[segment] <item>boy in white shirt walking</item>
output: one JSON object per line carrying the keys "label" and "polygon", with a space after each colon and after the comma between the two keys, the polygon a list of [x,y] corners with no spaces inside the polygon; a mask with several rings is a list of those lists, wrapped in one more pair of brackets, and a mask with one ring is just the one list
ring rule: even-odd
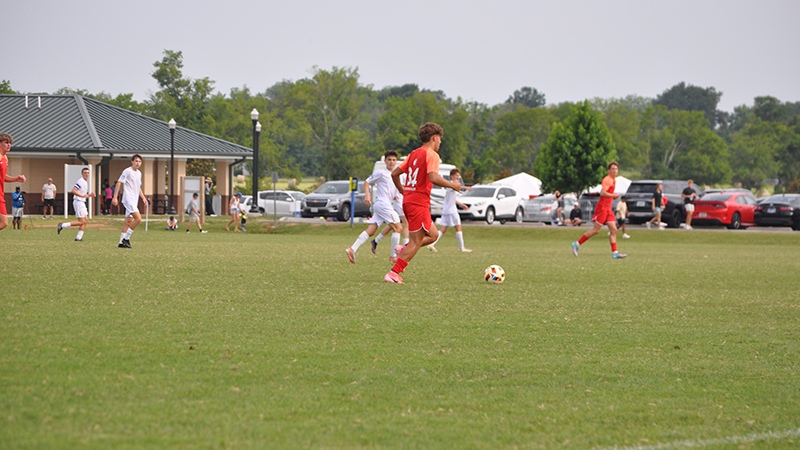
{"label": "boy in white shirt walking", "polygon": [[122,195],[122,204],[125,208],[125,223],[123,227],[118,248],[132,248],[130,241],[131,235],[137,226],[141,221],[141,215],[138,209],[138,198],[143,200],[145,207],[148,207],[148,202],[141,188],[141,173],[139,169],[143,161],[141,156],[137,154],[131,158],[131,167],[125,169],[116,183],[112,205],[116,206],[120,203],[119,200],[121,190],[124,186],[124,192]]}
{"label": "boy in white shirt walking", "polygon": [[[468,209],[468,207],[456,199],[457,192],[447,187],[443,205],[442,215],[440,221],[440,230],[439,235],[436,241],[428,246],[429,251],[437,252],[435,245],[438,241],[445,233],[448,227],[455,227],[456,231],[456,238],[461,252],[472,252],[471,249],[465,248],[460,218],[456,208]],[[460,182],[460,170],[455,168],[450,171],[450,180],[457,183]],[[472,189],[467,187],[468,190]]]}
{"label": "boy in white shirt walking", "polygon": [[64,229],[73,226],[80,226],[75,241],[81,241],[88,221],[88,210],[86,206],[86,199],[96,197],[95,192],[89,193],[88,185],[88,181],[90,174],[89,168],[83,168],[81,172],[82,177],[75,184],[71,192],[74,196],[73,203],[73,209],[78,220],[66,223],[58,223],[57,230],[58,235]]}

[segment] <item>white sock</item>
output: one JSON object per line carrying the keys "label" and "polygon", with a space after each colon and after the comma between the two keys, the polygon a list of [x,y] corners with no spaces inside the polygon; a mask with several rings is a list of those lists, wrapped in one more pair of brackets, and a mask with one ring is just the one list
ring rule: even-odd
{"label": "white sock", "polygon": [[377,237],[374,239],[376,243],[378,243],[386,236],[381,233],[379,233]]}
{"label": "white sock", "polygon": [[407,245],[408,244],[410,239],[408,238],[403,238],[402,240],[402,244],[405,245]]}
{"label": "white sock", "polygon": [[464,247],[463,232],[457,231],[456,234],[457,241],[460,249],[463,249]]}
{"label": "white sock", "polygon": [[71,223],[69,222],[65,223],[62,224],[62,229],[67,228],[69,228],[71,225]]}
{"label": "white sock", "polygon": [[127,232],[123,232],[122,234],[121,232],[121,235],[119,243],[121,244],[124,239],[125,239],[126,233]]}
{"label": "white sock", "polygon": [[398,257],[395,253],[395,248],[399,243],[401,238],[401,234],[399,233],[392,233],[391,238],[391,251],[390,256],[393,257]]}
{"label": "white sock", "polygon": [[77,239],[82,239],[82,237],[84,233],[84,231],[78,231],[76,238]]}
{"label": "white sock", "polygon": [[443,235],[444,234],[440,231],[437,232],[439,233],[435,242],[429,245],[434,246],[435,246],[436,242],[437,244],[439,240],[440,240]]}
{"label": "white sock", "polygon": [[369,239],[369,235],[365,232],[367,231],[362,231],[362,232],[351,247],[354,253],[357,252],[358,248]]}
{"label": "white sock", "polygon": [[125,234],[125,239],[128,240],[129,240],[131,236],[134,231],[133,229],[129,229]]}

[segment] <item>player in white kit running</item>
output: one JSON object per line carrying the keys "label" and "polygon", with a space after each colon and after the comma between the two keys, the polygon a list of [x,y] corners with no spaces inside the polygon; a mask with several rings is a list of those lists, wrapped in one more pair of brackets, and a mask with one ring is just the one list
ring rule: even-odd
{"label": "player in white kit running", "polygon": [[[457,200],[457,192],[448,188],[444,200],[442,214],[440,222],[439,236],[436,241],[428,246],[429,251],[437,252],[435,245],[447,230],[448,227],[455,227],[456,231],[456,236],[460,251],[465,252],[472,252],[472,250],[464,247],[464,243],[460,217],[456,208],[468,209],[469,208]],[[450,171],[450,180],[456,182],[460,182],[460,173],[459,169],[455,168]],[[472,190],[468,186],[467,190]]]}
{"label": "player in white kit running", "polygon": [[125,222],[118,247],[123,248],[132,248],[130,242],[130,238],[137,225],[141,222],[141,215],[138,209],[138,201],[140,197],[143,201],[146,209],[148,206],[148,202],[141,188],[141,179],[142,175],[139,169],[143,161],[141,156],[137,154],[131,158],[131,167],[125,169],[116,183],[112,205],[118,206],[120,193],[124,186],[124,191],[122,194],[122,204],[125,208]]}
{"label": "player in white kit running", "polygon": [[90,174],[89,168],[83,168],[81,172],[81,177],[74,186],[71,192],[74,196],[73,203],[73,209],[78,220],[66,223],[58,223],[57,230],[58,235],[64,229],[73,226],[80,226],[75,241],[81,241],[88,221],[88,210],[86,204],[86,199],[92,197],[96,197],[95,192],[89,193],[89,188],[88,181]]}
{"label": "player in white kit running", "polygon": [[392,201],[397,192],[391,177],[391,173],[397,162],[397,151],[389,150],[384,153],[385,168],[377,170],[364,182],[365,195],[364,204],[369,206],[371,202],[370,193],[370,182],[376,186],[376,200],[373,207],[373,214],[369,221],[367,229],[360,234],[352,246],[347,248],[346,252],[351,263],[355,264],[355,256],[358,248],[368,240],[377,230],[382,223],[388,224],[392,229],[392,249],[399,244],[402,227],[399,216],[392,206]]}

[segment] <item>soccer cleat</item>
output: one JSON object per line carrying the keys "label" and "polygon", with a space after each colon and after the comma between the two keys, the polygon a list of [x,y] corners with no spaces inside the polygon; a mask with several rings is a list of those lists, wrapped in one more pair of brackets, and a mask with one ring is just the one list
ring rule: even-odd
{"label": "soccer cleat", "polygon": [[352,264],[356,264],[355,256],[355,252],[353,252],[352,248],[348,247],[345,251],[349,259]]}
{"label": "soccer cleat", "polygon": [[628,255],[617,252],[613,252],[612,255],[612,259],[621,259],[626,257]]}
{"label": "soccer cleat", "polygon": [[81,242],[84,240],[77,238],[76,237],[75,241]]}
{"label": "soccer cleat", "polygon": [[625,233],[623,233],[622,238],[624,239],[628,239],[631,237]]}
{"label": "soccer cleat", "polygon": [[577,241],[572,243],[572,247],[573,253],[575,257],[578,257],[578,252],[580,245]]}
{"label": "soccer cleat", "polygon": [[427,246],[428,250],[430,250],[432,252],[437,252],[437,250],[434,246],[433,244]]}
{"label": "soccer cleat", "polygon": [[463,252],[472,252],[473,250],[466,248],[461,248],[460,251]]}
{"label": "soccer cleat", "polygon": [[189,233],[190,233],[190,230],[187,229],[186,232]]}
{"label": "soccer cleat", "polygon": [[62,223],[58,223],[57,226],[57,234],[60,234],[61,230],[62,232],[63,226],[62,228]]}
{"label": "soccer cleat", "polygon": [[208,231],[204,230],[199,231],[202,233],[208,233]]}
{"label": "soccer cleat", "polygon": [[390,271],[385,275],[384,280],[384,281],[389,283],[404,284],[403,280],[402,279],[399,275],[394,273],[395,272]]}
{"label": "soccer cleat", "polygon": [[125,245],[126,248],[132,248],[132,246],[129,240],[124,238],[122,242],[124,246]]}
{"label": "soccer cleat", "polygon": [[399,258],[402,252],[406,247],[406,245],[404,244],[400,244],[396,246],[395,247],[395,253],[398,258]]}
{"label": "soccer cleat", "polygon": [[377,243],[375,239],[371,240],[372,253],[375,254],[376,254],[376,251],[378,243]]}
{"label": "soccer cleat", "polygon": [[118,248],[127,248],[129,247],[125,246],[121,241],[118,246]]}
{"label": "soccer cleat", "polygon": [[394,263],[393,264],[397,262],[397,257],[393,257],[391,255],[389,259],[390,263]]}
{"label": "soccer cleat", "polygon": [[46,216],[42,216],[42,220],[46,220]]}

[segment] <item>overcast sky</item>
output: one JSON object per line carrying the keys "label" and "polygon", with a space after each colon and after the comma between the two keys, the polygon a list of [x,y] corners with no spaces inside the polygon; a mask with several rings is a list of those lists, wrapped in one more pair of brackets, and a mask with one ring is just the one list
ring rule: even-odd
{"label": "overcast sky", "polygon": [[719,1],[561,0],[542,2],[519,0],[402,1],[283,1],[133,0],[3,0],[0,45],[0,79],[9,80],[14,90],[24,92],[52,92],[62,87],[113,94],[131,93],[141,102],[159,88],[151,74],[164,49],[183,51],[185,77],[214,79],[216,89],[223,93],[245,85],[259,93],[282,79],[293,80],[309,77],[311,68],[358,67],[361,83],[377,88],[415,82],[421,88],[444,91],[446,95],[493,105],[504,102],[513,91],[527,85],[545,93],[548,104],[598,97],[622,97],[633,94],[652,98],[681,81],[724,92],[718,108],[729,111],[741,104],[752,105],[755,96],[772,95],[783,101],[800,101],[800,0]]}

